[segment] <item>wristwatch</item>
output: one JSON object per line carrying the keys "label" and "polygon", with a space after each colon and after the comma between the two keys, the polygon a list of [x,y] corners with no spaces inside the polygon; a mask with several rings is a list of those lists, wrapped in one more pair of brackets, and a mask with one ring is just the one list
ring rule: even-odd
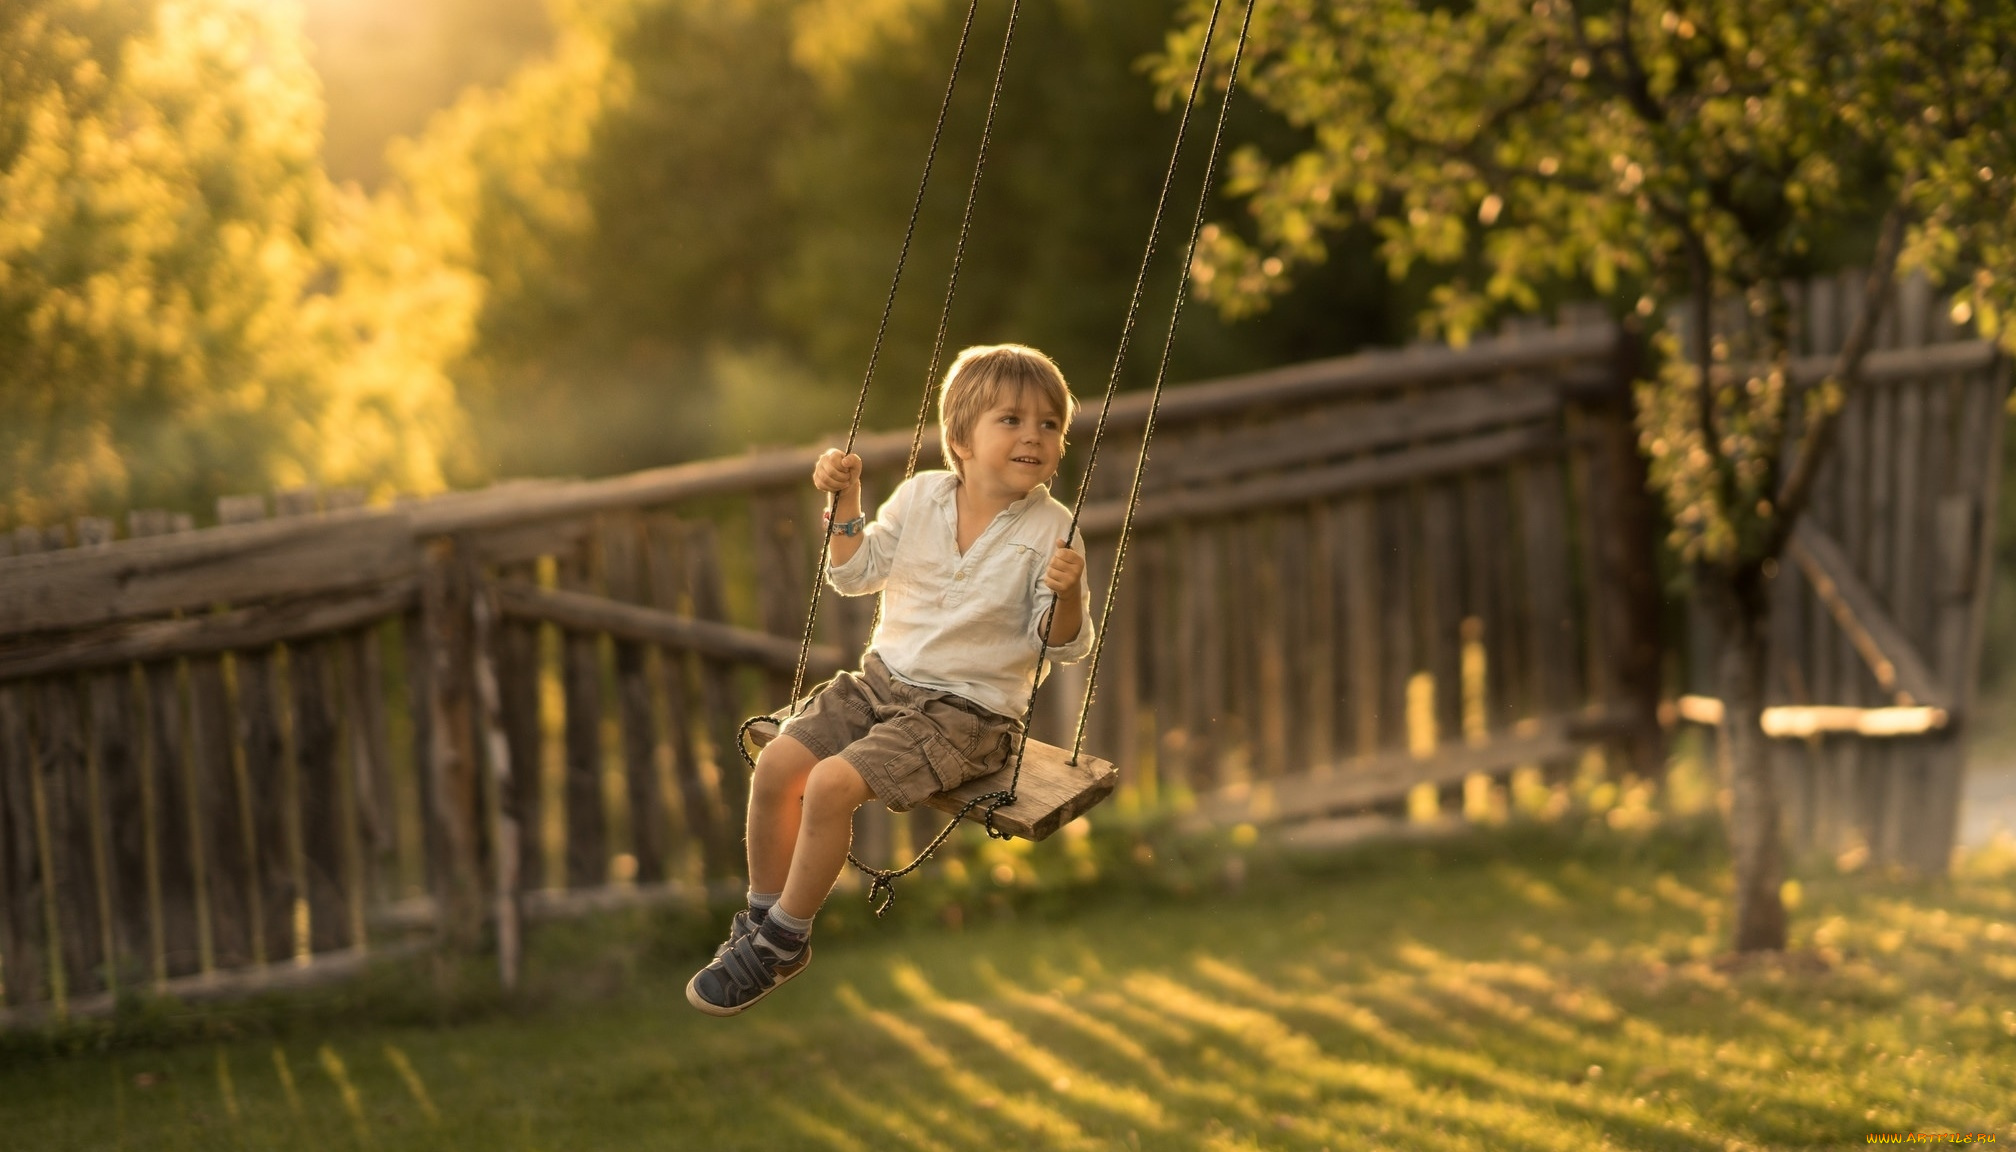
{"label": "wristwatch", "polygon": [[835,522],[831,509],[821,514],[831,533],[849,537],[860,535],[864,531],[867,520],[866,515],[859,515],[849,521]]}

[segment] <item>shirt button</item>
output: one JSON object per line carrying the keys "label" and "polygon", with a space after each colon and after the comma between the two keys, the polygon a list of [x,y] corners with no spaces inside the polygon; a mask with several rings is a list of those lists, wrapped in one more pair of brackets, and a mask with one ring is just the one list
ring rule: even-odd
{"label": "shirt button", "polygon": [[955,574],[955,580],[964,580],[966,573],[962,569]]}

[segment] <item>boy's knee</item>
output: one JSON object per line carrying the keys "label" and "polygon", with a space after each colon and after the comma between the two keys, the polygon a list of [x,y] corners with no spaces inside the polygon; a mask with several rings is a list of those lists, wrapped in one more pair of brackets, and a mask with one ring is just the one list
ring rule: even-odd
{"label": "boy's knee", "polygon": [[787,737],[781,736],[761,749],[757,757],[754,774],[758,785],[782,785],[803,777],[816,762],[816,757],[800,743]]}
{"label": "boy's knee", "polygon": [[850,812],[873,797],[856,768],[842,757],[834,756],[820,761],[813,767],[807,780],[805,798],[806,806],[824,809],[843,809]]}

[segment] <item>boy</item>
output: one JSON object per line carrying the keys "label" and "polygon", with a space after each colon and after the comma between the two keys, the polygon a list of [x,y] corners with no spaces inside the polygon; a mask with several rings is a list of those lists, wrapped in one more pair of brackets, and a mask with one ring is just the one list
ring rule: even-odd
{"label": "boy", "polygon": [[1063,546],[1072,513],[1047,493],[1076,404],[1061,373],[1047,356],[1025,346],[969,347],[952,364],[940,395],[941,448],[950,471],[924,471],[898,487],[868,525],[861,513],[860,458],[829,449],[814,466],[814,485],[837,495],[828,580],[841,595],[884,594],[881,617],[859,673],[842,672],[820,690],[762,751],[753,774],[748,819],[749,907],[734,916],[728,941],[686,987],[689,1003],[704,1012],[725,1017],[745,1010],[809,964],[811,920],[835,883],[849,847],[854,811],[872,798],[897,811],[1005,765],[1034,683],[1046,619],[1050,614],[1049,658],[1069,663],[1088,655],[1093,637],[1082,550]]}

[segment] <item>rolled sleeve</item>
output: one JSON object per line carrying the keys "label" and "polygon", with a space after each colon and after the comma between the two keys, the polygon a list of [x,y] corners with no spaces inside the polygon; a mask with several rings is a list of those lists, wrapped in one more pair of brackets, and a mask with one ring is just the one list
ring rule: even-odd
{"label": "rolled sleeve", "polygon": [[844,596],[859,596],[877,593],[885,587],[902,533],[902,526],[915,481],[905,481],[878,509],[875,518],[866,528],[861,546],[845,564],[828,566],[827,581],[835,591]]}

